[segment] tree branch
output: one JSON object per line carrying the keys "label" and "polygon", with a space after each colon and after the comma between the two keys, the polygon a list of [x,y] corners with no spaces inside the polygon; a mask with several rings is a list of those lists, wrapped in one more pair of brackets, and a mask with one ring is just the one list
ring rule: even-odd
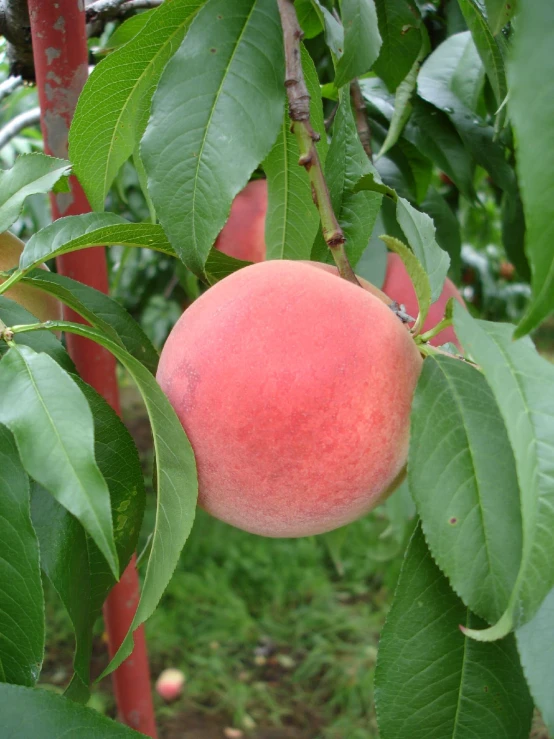
{"label": "tree branch", "polygon": [[319,212],[324,240],[330,249],[341,276],[355,284],[359,284],[350,264],[344,247],[346,239],[333,210],[329,192],[315,144],[320,138],[311,126],[309,108],[310,97],[305,82],[302,68],[300,43],[303,33],[298,22],[293,0],[277,0],[283,30],[286,68],[285,83],[289,104],[289,113],[292,123],[291,128],[296,137],[300,153],[299,164],[305,167],[311,182],[313,198]]}
{"label": "tree branch", "polygon": [[354,108],[356,125],[359,137],[363,147],[370,161],[372,161],[371,134],[366,107],[358,80],[354,79],[350,85],[350,93]]}
{"label": "tree branch", "polygon": [[124,18],[138,10],[155,8],[162,4],[162,0],[97,0],[87,7],[85,12],[87,23],[95,22],[100,20],[106,22],[110,20]]}
{"label": "tree branch", "polygon": [[21,75],[25,80],[34,81],[34,67],[31,40],[30,24],[27,5],[27,0],[0,0],[0,31],[7,41],[7,54],[10,65],[10,74],[16,76]]}
{"label": "tree branch", "polygon": [[36,107],[22,113],[10,120],[0,131],[0,150],[24,129],[30,126],[34,126],[40,124],[40,108]]}
{"label": "tree branch", "polygon": [[21,76],[9,76],[5,81],[0,84],[0,102],[6,97],[16,90],[17,88],[23,84],[23,80]]}

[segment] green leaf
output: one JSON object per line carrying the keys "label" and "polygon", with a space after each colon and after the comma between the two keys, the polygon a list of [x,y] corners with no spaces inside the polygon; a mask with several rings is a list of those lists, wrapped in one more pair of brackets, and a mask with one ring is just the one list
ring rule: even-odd
{"label": "green leaf", "polygon": [[320,16],[312,4],[311,0],[296,0],[295,7],[298,20],[304,34],[304,38],[309,39],[313,38],[318,35],[323,31],[323,25],[320,19]]}
{"label": "green leaf", "polygon": [[450,272],[457,278],[459,274],[461,266],[461,241],[460,224],[458,219],[445,199],[435,188],[430,187],[428,191],[425,199],[420,206],[421,210],[427,214],[432,219],[436,229],[436,240],[438,244],[450,257]]}
{"label": "green leaf", "polygon": [[37,353],[28,347],[20,345],[11,348],[0,363],[0,382],[3,389],[0,395],[0,422],[6,425],[14,435],[24,468],[31,477],[41,484],[66,508],[76,516],[97,544],[114,574],[118,575],[117,557],[111,518],[109,490],[94,458],[94,442],[93,419],[89,406],[80,389],[67,373],[49,355]]}
{"label": "green leaf", "polygon": [[460,360],[437,356],[425,359],[413,402],[410,428],[409,485],[422,521],[423,530],[434,559],[448,577],[453,588],[469,608],[490,622],[499,619],[506,607],[517,575],[521,559],[521,518],[515,462],[503,421],[489,386],[480,372]]}
{"label": "green leaf", "polygon": [[438,246],[435,236],[435,227],[432,220],[428,215],[417,210],[405,198],[398,198],[396,208],[396,214],[398,222],[416,256],[428,275],[431,288],[431,302],[437,301],[441,293],[450,262],[449,256]]}
{"label": "green leaf", "polygon": [[18,155],[13,167],[8,170],[0,170],[0,233],[3,232],[17,220],[25,200],[30,195],[49,192],[61,177],[69,173],[71,166],[70,162],[45,155],[41,153]]}
{"label": "green leaf", "polygon": [[336,66],[335,84],[338,89],[355,78],[369,71],[379,55],[382,43],[378,25],[377,15],[374,0],[343,0],[341,8],[344,31],[344,51]]}
{"label": "green leaf", "polygon": [[65,276],[39,269],[35,269],[20,281],[53,295],[84,318],[93,326],[99,329],[123,346],[131,354],[140,361],[155,375],[159,357],[158,353],[140,326],[116,300],[82,283]]}
{"label": "green leaf", "polygon": [[552,699],[554,687],[554,588],[546,597],[533,619],[527,624],[516,631],[516,641],[523,669],[533,698],[550,733],[554,733],[554,703]]}
{"label": "green leaf", "polygon": [[[157,501],[156,522],[140,601],[128,633],[117,653],[101,676],[105,676],[118,667],[133,650],[132,632],[148,619],[155,609],[176,567],[180,553],[191,530],[196,508],[197,494],[196,466],[193,452],[179,419],[155,379],[143,365],[118,345],[96,329],[79,324],[58,321],[49,323],[51,330],[64,330],[91,339],[108,349],[125,367],[137,385],[145,404],[152,430],[156,460],[156,479]],[[3,358],[0,367],[7,361]]]}
{"label": "green leaf", "polygon": [[410,249],[399,240],[394,237],[388,236],[380,236],[389,249],[400,256],[415,290],[418,304],[419,312],[415,325],[412,330],[417,335],[425,322],[431,303],[431,292],[429,279],[426,273],[418,259]]}
{"label": "green leaf", "polygon": [[120,167],[132,154],[143,133],[153,93],[166,64],[178,48],[199,7],[203,4],[201,0],[174,0],[164,4],[150,15],[144,27],[130,42],[111,54],[96,66],[81,92],[69,134],[69,156],[93,210],[103,210],[105,197]]}
{"label": "green leaf", "polygon": [[209,285],[213,285],[218,281],[238,270],[253,263],[231,257],[224,253],[212,248],[208,256],[205,267],[205,276]]}
{"label": "green leaf", "polygon": [[92,649],[92,626],[90,592],[90,571],[85,531],[77,520],[41,486],[32,482],[32,519],[40,544],[41,566],[57,593],[70,618],[75,636],[74,675],[69,691],[73,699],[83,703],[88,701],[90,677],[90,661]]}
{"label": "green leaf", "polygon": [[233,199],[246,184],[252,172],[270,151],[282,123],[284,98],[283,40],[277,4],[272,0],[236,0],[231,4],[226,0],[208,0],[196,17],[193,28],[165,69],[153,99],[152,114],[141,147],[141,154],[149,179],[149,190],[159,218],[170,241],[185,264],[201,277],[209,251],[228,216]]}
{"label": "green leaf", "polygon": [[[17,334],[14,338],[15,344],[28,346],[37,352],[44,352],[48,354],[66,371],[76,373],[74,364],[61,344],[49,330],[42,330],[27,334]],[[32,314],[10,299],[0,296],[0,318],[7,326],[36,323],[37,319]],[[0,357],[9,351],[9,346],[2,340],[0,346]]]}
{"label": "green leaf", "polygon": [[395,91],[402,81],[410,74],[419,55],[423,40],[420,26],[421,22],[416,6],[411,6],[404,0],[376,0],[379,30],[382,40],[382,44],[379,56],[373,66],[375,72],[386,83],[389,90]]}
{"label": "green leaf", "polygon": [[354,193],[365,190],[384,194],[396,201],[397,199],[397,193],[393,188],[389,187],[383,183],[377,171],[362,175],[353,188]]}
{"label": "green leaf", "polygon": [[481,166],[487,170],[498,186],[505,190],[512,190],[515,185],[514,172],[505,157],[503,147],[494,141],[494,131],[476,111],[484,80],[484,68],[469,31],[451,36],[436,48],[423,64],[418,77],[418,95],[447,114],[457,130],[467,149]]}
{"label": "green leaf", "polygon": [[522,625],[532,618],[546,595],[554,585],[554,545],[552,534],[554,527],[554,469],[552,465],[552,449],[554,445],[554,366],[538,355],[532,342],[527,338],[513,342],[513,326],[472,319],[467,311],[456,305],[454,309],[454,323],[456,334],[462,345],[481,367],[494,395],[504,421],[515,458],[519,486],[523,536],[523,550],[520,570],[506,611],[495,625],[485,631],[470,632],[474,638],[490,640],[500,638],[514,628]]}
{"label": "green leaf", "polygon": [[485,0],[488,20],[492,31],[494,35],[498,34],[501,30],[511,19],[518,7],[518,0]]}
{"label": "green leaf", "polygon": [[460,623],[474,626],[483,623],[466,608],[452,590],[429,553],[420,526],[413,535],[405,557],[393,603],[381,635],[375,679],[375,698],[381,739],[478,739],[528,739],[533,707],[521,669],[513,636],[492,644],[483,644],[464,638],[457,627]]}
{"label": "green leaf", "polygon": [[[268,205],[265,225],[266,259],[309,259],[312,245],[319,226],[319,215],[313,200],[310,181],[305,168],[299,165],[299,152],[296,136],[290,131],[291,123],[288,112],[284,113],[282,128],[275,144],[263,164],[268,186]],[[320,89],[316,69],[307,51],[302,47],[302,64],[310,98],[310,120],[313,128],[322,137],[316,146],[321,163],[323,167],[328,147],[324,123]]]}
{"label": "green leaf", "polygon": [[514,265],[520,277],[527,282],[531,282],[531,272],[525,251],[525,217],[521,197],[519,190],[515,192],[504,192],[502,202],[502,240],[507,256]]}
{"label": "green leaf", "polygon": [[146,11],[130,17],[118,26],[108,39],[102,50],[113,50],[129,42],[143,29],[147,22],[151,21],[151,16],[156,12],[155,8]]}
{"label": "green leaf", "polygon": [[144,739],[144,735],[107,718],[94,709],[87,708],[45,689],[33,689],[0,684],[0,712],[2,716],[2,728],[4,739],[23,739],[29,737],[36,739],[53,739],[53,737],[85,737],[89,739]]}
{"label": "green leaf", "polygon": [[412,114],[403,131],[404,137],[412,143],[452,180],[461,193],[473,203],[476,197],[473,185],[473,176],[474,164],[471,155],[465,148],[461,138],[445,113],[430,105],[420,98],[416,98],[412,103]]}
{"label": "green leaf", "polygon": [[458,0],[461,9],[482,62],[484,66],[496,99],[497,107],[501,106],[507,96],[507,84],[503,58],[499,44],[492,34],[486,19],[477,0]]}
{"label": "green leaf", "polygon": [[39,552],[36,534],[31,523],[29,505],[29,480],[21,464],[13,436],[5,426],[0,425],[0,539],[1,543],[0,569],[0,681],[32,686],[37,682],[43,661],[45,632],[44,619],[44,601],[40,573]]}
{"label": "green leaf", "polygon": [[538,3],[521,2],[517,28],[508,69],[510,86],[509,111],[513,124],[517,151],[517,167],[527,229],[526,238],[526,250],[532,273],[532,300],[516,331],[516,336],[521,336],[529,332],[554,310],[554,180],[551,173],[554,162],[554,131],[552,125],[554,110],[553,80],[554,76],[554,55],[551,50],[554,30],[554,5],[550,3]]}
{"label": "green leaf", "polygon": [[396,92],[394,110],[386,137],[378,153],[376,158],[380,158],[391,148],[396,144],[411,113],[412,109],[411,100],[417,81],[417,77],[421,63],[418,57],[409,71],[407,75],[398,86]]}
{"label": "green leaf", "polygon": [[[353,117],[348,90],[342,90],[340,94],[340,102],[333,126],[333,136],[325,164],[325,172],[334,211],[346,236],[346,251],[351,264],[354,268],[366,248],[381,205],[382,195],[374,186],[371,190],[356,189],[364,175],[372,175],[374,184],[380,181],[360,142]],[[312,260],[331,262],[332,258],[320,230],[312,249]]]}
{"label": "green leaf", "polygon": [[386,232],[383,221],[381,211],[378,216],[369,242],[356,267],[356,274],[372,283],[376,288],[381,288],[385,279],[387,264],[387,250],[385,244],[379,239],[378,235]]}
{"label": "green leaf", "polygon": [[173,257],[177,257],[160,225],[131,223],[115,214],[109,213],[102,214],[90,213],[82,215],[63,217],[32,235],[25,247],[21,256],[19,268],[23,270],[29,270],[39,265],[46,260],[84,248],[100,245],[119,245],[149,248]]}
{"label": "green leaf", "polygon": [[340,58],[344,51],[344,30],[342,25],[319,0],[312,0],[312,5],[318,16],[321,24],[323,25],[325,33],[325,40],[335,58]]}

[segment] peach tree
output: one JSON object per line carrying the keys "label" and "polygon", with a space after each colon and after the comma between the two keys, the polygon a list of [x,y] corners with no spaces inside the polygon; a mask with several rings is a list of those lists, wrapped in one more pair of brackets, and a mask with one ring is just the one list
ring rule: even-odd
{"label": "peach tree", "polygon": [[[114,355],[136,383],[148,412],[155,449],[156,520],[147,551],[141,597],[129,634],[103,674],[113,671],[132,651],[133,631],[152,615],[172,575],[193,524],[199,486],[195,456],[178,403],[174,409],[155,379],[159,355],[141,328],[115,300],[77,281],[38,267],[57,256],[99,245],[154,250],[181,262],[212,296],[231,280],[247,293],[250,266],[213,248],[235,198],[253,176],[266,178],[268,202],[265,230],[266,259],[331,263],[358,301],[357,275],[382,284],[386,246],[403,260],[417,297],[417,315],[409,316],[400,302],[368,312],[367,319],[397,322],[422,365],[411,403],[406,483],[418,513],[379,647],[374,696],[382,739],[529,737],[534,705],[554,733],[554,366],[538,354],[529,335],[554,311],[554,80],[554,7],[549,3],[497,0],[295,0],[167,0],[117,26],[108,55],[92,70],[79,99],[70,132],[68,160],[37,154],[19,156],[12,168],[0,172],[0,233],[13,226],[29,194],[63,190],[69,172],[78,178],[94,212],[61,218],[31,235],[15,268],[2,273],[0,305],[0,707],[6,735],[43,737],[86,730],[91,737],[138,735],[82,706],[89,697],[92,630],[107,595],[135,552],[146,498],[137,450],[126,428],[104,399],[80,379],[60,337],[77,334],[101,345]],[[483,208],[475,183],[488,181],[500,209],[503,248],[522,281],[530,283],[531,297],[518,325],[480,320],[453,300],[431,330],[421,329],[447,278],[460,276],[460,211]],[[41,568],[61,598],[75,630],[74,674],[63,698],[33,688],[41,672],[45,639]],[[105,210],[106,198],[121,168],[131,159],[150,210],[149,222],[132,222]],[[362,445],[319,445],[321,438],[306,435],[289,465],[319,465],[347,478],[351,458],[363,469]],[[15,286],[33,288],[73,309],[86,323],[55,320],[40,322],[10,297]],[[393,416],[408,379],[383,339],[376,360],[387,374],[385,415]],[[434,346],[432,338],[452,326],[459,345]],[[320,292],[334,289],[330,277],[317,273]],[[340,378],[345,397],[353,394],[348,371]],[[379,439],[384,415],[365,431]],[[243,449],[235,464],[257,469]],[[215,468],[230,456],[221,452],[208,461]],[[304,372],[322,380],[308,360]],[[201,332],[193,337],[195,348],[204,346]],[[333,441],[333,416],[324,439]],[[319,313],[323,325],[333,314]],[[264,374],[263,362],[251,371]]]}

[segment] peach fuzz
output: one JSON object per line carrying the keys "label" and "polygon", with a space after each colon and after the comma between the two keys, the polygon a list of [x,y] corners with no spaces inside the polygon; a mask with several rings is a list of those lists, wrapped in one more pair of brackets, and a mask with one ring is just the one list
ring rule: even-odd
{"label": "peach fuzz", "polygon": [[228,220],[219,235],[214,245],[215,248],[230,256],[241,260],[253,262],[260,262],[264,260],[266,255],[265,232],[265,221],[268,201],[267,184],[266,180],[255,180],[248,183],[244,189],[233,200]]}
{"label": "peach fuzz", "polygon": [[[42,322],[50,320],[60,320],[62,316],[61,304],[49,294],[25,284],[20,283],[4,292],[3,296],[11,299],[19,304]],[[0,235],[0,271],[8,271],[18,266],[24,243],[14,235],[7,231]],[[40,266],[44,269],[48,270],[45,264]]]}
{"label": "peach fuzz", "polygon": [[214,285],[187,309],[172,331],[162,351],[157,379],[176,411],[192,443],[199,471],[199,504],[216,517],[246,531],[272,537],[300,537],[325,532],[347,524],[375,507],[401,480],[407,459],[410,407],[422,360],[409,332],[387,305],[369,292],[309,263],[278,260],[247,266]]}
{"label": "peach fuzz", "polygon": [[[416,318],[418,313],[418,306],[416,294],[411,280],[401,259],[397,254],[389,253],[387,257],[387,267],[385,279],[382,289],[392,300],[404,305],[408,314]],[[454,297],[461,305],[465,306],[462,296],[452,281],[446,278],[443,290],[438,300],[432,304],[429,311],[423,327],[422,333],[431,329],[443,319],[446,303],[450,297]],[[460,348],[453,327],[447,327],[430,340],[430,344],[436,346],[451,342]]]}

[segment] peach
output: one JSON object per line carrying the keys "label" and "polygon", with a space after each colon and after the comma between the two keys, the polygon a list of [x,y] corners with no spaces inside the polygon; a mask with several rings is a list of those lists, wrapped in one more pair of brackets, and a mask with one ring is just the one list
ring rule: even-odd
{"label": "peach", "polygon": [[268,200],[266,180],[255,180],[248,183],[244,189],[236,196],[233,202],[228,220],[217,238],[214,247],[224,253],[238,259],[253,262],[260,262],[264,260],[266,255],[265,234],[265,220]]}
{"label": "peach", "polygon": [[185,676],[182,671],[174,668],[169,668],[162,671],[156,682],[156,692],[167,702],[171,702],[177,699],[182,693],[185,682]]}
{"label": "peach", "polygon": [[[40,321],[57,320],[62,319],[61,305],[57,300],[48,294],[28,285],[19,283],[2,294],[15,301],[27,310]],[[10,232],[7,231],[0,235],[0,271],[8,271],[18,266],[20,257],[24,247],[24,243]],[[40,266],[44,269],[48,269],[45,264]]]}
{"label": "peach", "polygon": [[315,264],[278,260],[247,266],[215,284],[186,310],[173,329],[162,351],[157,377],[189,436],[197,460],[200,505],[214,516],[246,531],[272,537],[297,537],[327,532],[352,521],[378,505],[403,477],[407,455],[411,399],[423,361],[407,328],[382,300]]}
{"label": "peach", "polygon": [[[387,257],[387,267],[385,279],[382,289],[384,293],[398,303],[404,305],[408,314],[416,318],[418,311],[418,305],[415,291],[411,280],[401,259],[397,254],[389,253]],[[429,330],[441,321],[444,316],[444,309],[449,298],[454,297],[461,305],[465,305],[463,298],[453,282],[447,278],[444,285],[443,290],[438,300],[432,304],[423,327],[423,332]],[[450,342],[460,348],[453,327],[447,327],[430,340],[430,344],[436,346]]]}

